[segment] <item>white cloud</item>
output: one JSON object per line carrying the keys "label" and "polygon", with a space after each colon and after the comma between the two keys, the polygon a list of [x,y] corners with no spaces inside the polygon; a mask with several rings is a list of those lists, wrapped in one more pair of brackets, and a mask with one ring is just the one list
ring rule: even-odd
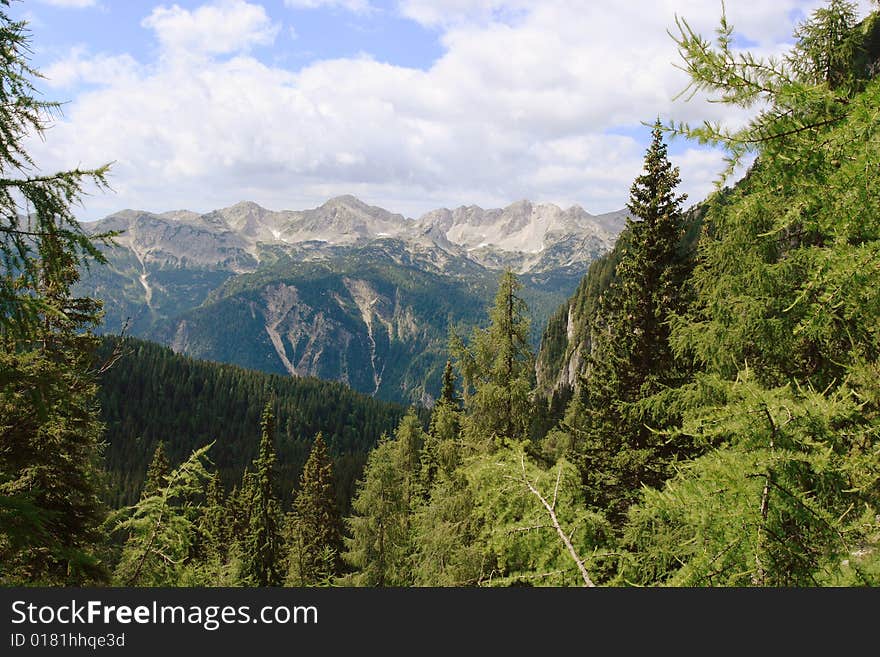
{"label": "white cloud", "polygon": [[285,6],[297,9],[341,8],[356,13],[365,13],[373,11],[374,9],[368,0],[284,0]]}
{"label": "white cloud", "polygon": [[97,5],[97,0],[39,0],[41,3],[63,8],[71,8],[78,9],[92,7]]}
{"label": "white cloud", "polygon": [[429,27],[445,26],[477,21],[495,20],[513,17],[528,9],[533,7],[537,4],[532,0],[399,0],[399,12],[404,16]]}
{"label": "white cloud", "polygon": [[109,83],[118,84],[123,80],[133,80],[138,74],[139,64],[129,55],[110,56],[105,54],[90,55],[84,47],[80,46],[72,49],[66,58],[58,61],[46,68],[43,72],[49,86],[55,88],[69,88],[79,84],[104,85]]}
{"label": "white cloud", "polygon": [[192,11],[182,8],[176,4],[170,7],[162,6],[155,8],[149,16],[142,21],[143,26],[154,30],[159,41],[165,51],[176,54],[183,52],[192,54],[213,55],[246,51],[255,46],[263,46],[272,44],[280,28],[272,23],[262,6],[239,0],[218,0],[211,4],[204,5]]}
{"label": "white cloud", "polygon": [[[717,23],[720,5],[712,0],[659,0],[653,3],[595,2],[544,0],[506,21],[527,4],[484,2],[478,18],[467,18],[467,3],[441,0],[431,3],[452,17],[457,6],[465,13],[440,28],[444,54],[427,71],[382,63],[366,57],[317,61],[297,72],[262,63],[246,53],[250,47],[272,41],[276,30],[262,8],[239,1],[216,3],[190,11],[175,7],[156,10],[143,24],[155,31],[162,53],[154,63],[76,52],[50,69],[59,81],[88,81],[100,85],[78,95],[45,143],[35,142],[34,153],[47,169],[116,160],[112,181],[118,195],[86,199],[91,219],[124,206],[158,210],[181,207],[208,210],[248,198],[278,209],[318,204],[333,194],[349,193],[411,216],[433,207],[472,203],[494,207],[522,198],[564,204],[579,203],[592,213],[619,209],[625,204],[632,179],[641,171],[645,144],[629,135],[654,118],[743,120],[744,115],[721,105],[671,100],[688,83],[685,74],[673,66],[678,54],[667,32],[678,13],[708,37]],[[744,0],[727,0],[728,18],[763,52],[779,52],[791,35],[790,12],[813,3],[788,0],[757,4]],[[683,189],[694,203],[706,195],[722,166],[719,153],[678,148],[671,159],[682,168]],[[125,74],[107,75],[113,66]]]}

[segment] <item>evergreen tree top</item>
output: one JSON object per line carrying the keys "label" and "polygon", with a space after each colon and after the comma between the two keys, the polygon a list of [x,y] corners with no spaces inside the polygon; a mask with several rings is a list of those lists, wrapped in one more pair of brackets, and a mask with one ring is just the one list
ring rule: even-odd
{"label": "evergreen tree top", "polygon": [[451,359],[447,359],[442,380],[442,386],[440,400],[457,408],[460,402],[457,395],[455,385],[455,375]]}
{"label": "evergreen tree top", "polygon": [[158,491],[165,487],[166,481],[168,476],[171,472],[171,467],[165,451],[164,441],[159,441],[156,448],[151,462],[147,470],[144,482],[142,497],[146,497],[154,494]]}
{"label": "evergreen tree top", "polygon": [[[627,206],[631,213],[637,218],[648,221],[679,213],[687,195],[676,195],[675,189],[681,181],[679,168],[672,165],[668,158],[667,146],[663,140],[663,128],[658,118],[652,130],[652,140],[647,150],[644,160],[644,172],[635,179],[630,191],[630,199]],[[633,222],[627,221],[631,228]]]}

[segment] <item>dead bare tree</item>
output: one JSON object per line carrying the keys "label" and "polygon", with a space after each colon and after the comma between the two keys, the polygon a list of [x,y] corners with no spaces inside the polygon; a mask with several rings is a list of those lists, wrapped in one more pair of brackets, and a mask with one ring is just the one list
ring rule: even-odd
{"label": "dead bare tree", "polygon": [[595,587],[595,584],[591,578],[584,564],[584,560],[580,558],[569,537],[562,528],[556,513],[556,507],[563,469],[559,466],[552,502],[550,502],[544,497],[533,482],[527,476],[524,459],[524,455],[521,455],[521,475],[520,480],[526,485],[528,489],[540,502],[549,515],[550,520],[558,535],[571,557],[575,562],[586,587]]}

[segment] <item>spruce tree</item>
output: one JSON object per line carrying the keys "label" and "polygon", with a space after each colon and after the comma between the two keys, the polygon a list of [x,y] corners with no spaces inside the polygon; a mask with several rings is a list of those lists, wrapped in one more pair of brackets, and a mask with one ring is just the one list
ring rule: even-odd
{"label": "spruce tree", "polygon": [[420,478],[422,493],[427,497],[439,475],[450,476],[460,462],[459,446],[461,426],[460,400],[455,389],[455,379],[451,361],[448,360],[444,372],[442,393],[432,412],[428,431],[425,435],[420,458]]}
{"label": "spruce tree", "polygon": [[527,304],[518,293],[523,287],[511,270],[502,273],[487,329],[474,329],[470,342],[466,345],[454,332],[451,336],[450,347],[462,376],[464,388],[464,402],[468,417],[467,436],[472,444],[485,447],[501,443],[504,439],[517,440],[527,436],[530,422],[531,406],[530,395],[534,377],[534,358],[529,345],[529,320]]}
{"label": "spruce tree", "polygon": [[200,553],[205,558],[216,558],[220,561],[224,561],[228,556],[231,539],[230,522],[230,512],[220,479],[219,473],[215,472],[211,478],[206,492],[203,510],[198,524],[200,541]]}
{"label": "spruce tree", "polygon": [[408,543],[406,520],[409,511],[405,504],[403,487],[393,459],[394,442],[384,437],[369,454],[362,479],[359,483],[352,505],[353,514],[346,521],[350,536],[345,538],[346,549],[342,558],[357,571],[349,578],[354,585],[371,587],[400,586],[410,583],[404,571],[407,553],[406,547]]}
{"label": "spruce tree", "polygon": [[[0,579],[11,582],[72,585],[103,580],[107,575],[97,559],[96,548],[103,542],[99,526],[106,512],[99,499],[101,460],[100,438],[103,430],[95,400],[97,389],[90,359],[97,340],[88,330],[99,321],[99,304],[91,299],[71,299],[70,290],[78,276],[70,257],[58,252],[46,255],[47,270],[37,291],[44,308],[52,308],[34,328],[28,341],[4,335],[6,348],[0,354],[0,433],[4,447],[0,456],[0,508],[10,508],[14,517],[18,508],[27,511],[10,523],[10,533],[0,527],[0,552],[3,556]],[[61,247],[58,242],[49,241],[43,245],[43,252]]]}
{"label": "spruce tree", "polygon": [[613,352],[626,361],[626,367],[616,373],[623,378],[623,387],[633,395],[647,378],[660,373],[666,376],[675,365],[669,343],[669,315],[682,307],[682,288],[686,272],[678,252],[685,229],[681,209],[686,196],[675,194],[680,181],[679,169],[670,163],[659,120],[652,130],[652,140],[644,159],[644,172],[634,180],[627,206],[631,214],[627,221],[629,244],[616,268],[616,278],[600,312],[617,325],[609,327],[614,339]]}
{"label": "spruce tree", "polygon": [[165,486],[167,477],[171,470],[170,464],[165,453],[164,446],[164,441],[159,441],[155,450],[153,457],[147,470],[142,491],[141,497],[149,496],[154,494]]}
{"label": "spruce tree", "polygon": [[451,360],[447,360],[444,370],[442,381],[442,387],[439,402],[447,404],[457,409],[461,402],[456,393],[454,369]]}
{"label": "spruce tree", "polygon": [[242,543],[245,537],[250,523],[250,510],[252,495],[252,488],[249,484],[252,479],[252,475],[246,466],[240,484],[234,485],[227,498],[228,522],[234,543]]}
{"label": "spruce tree", "polygon": [[656,124],[645,156],[643,173],[633,183],[628,207],[632,215],[627,222],[628,241],[616,269],[614,281],[599,301],[597,313],[593,319],[587,369],[579,393],[568,409],[566,423],[572,432],[589,505],[606,513],[613,522],[620,524],[629,505],[636,499],[643,485],[656,486],[669,476],[669,462],[690,447],[673,444],[656,431],[678,421],[666,413],[663,403],[644,406],[644,402],[668,387],[681,385],[689,375],[674,356],[669,341],[671,315],[684,307],[683,287],[687,271],[679,251],[684,230],[681,209],[685,196],[675,194],[680,181],[679,170],[670,163],[660,125]]}
{"label": "spruce tree", "polygon": [[243,543],[242,566],[242,579],[251,585],[259,587],[278,586],[283,582],[282,564],[283,560],[283,540],[281,532],[281,514],[279,501],[275,493],[275,449],[274,445],[275,427],[275,418],[270,401],[264,408],[261,420],[261,437],[258,458],[254,461],[253,486],[252,497],[250,501],[249,522],[245,539]]}
{"label": "spruce tree", "polygon": [[214,472],[208,481],[204,497],[204,502],[199,505],[199,512],[195,525],[186,568],[180,573],[179,585],[192,587],[205,586],[238,586],[242,584],[240,577],[240,550],[233,539],[231,497],[225,495],[218,472]]}
{"label": "spruce tree", "polygon": [[290,528],[287,584],[294,586],[315,586],[329,581],[339,573],[342,549],[341,522],[336,504],[333,468],[322,434],[318,433],[301,476],[299,490],[295,499]]}

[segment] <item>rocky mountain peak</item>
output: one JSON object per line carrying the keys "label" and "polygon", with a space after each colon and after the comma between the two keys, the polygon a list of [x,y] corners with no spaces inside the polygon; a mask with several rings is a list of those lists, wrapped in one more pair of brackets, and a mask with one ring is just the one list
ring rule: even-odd
{"label": "rocky mountain peak", "polygon": [[[462,205],[452,210],[444,208],[428,212],[415,221],[367,203],[352,195],[341,195],[328,200],[318,207],[296,211],[271,211],[252,201],[242,201],[231,206],[200,215],[189,211],[174,211],[161,214],[125,210],[103,220],[94,226],[127,231],[121,240],[144,252],[138,254],[141,259],[148,259],[160,252],[182,260],[188,253],[200,254],[199,259],[204,266],[234,261],[237,266],[249,258],[259,263],[264,245],[278,245],[292,250],[309,242],[311,251],[322,245],[351,247],[385,239],[398,240],[401,248],[419,257],[427,257],[435,264],[448,261],[449,257],[469,259],[473,264],[491,269],[511,268],[519,273],[546,271],[588,261],[598,253],[608,250],[624,224],[627,212],[621,211],[593,217],[577,205],[566,209],[548,203],[536,204],[525,198],[501,208],[485,209],[477,205]],[[230,248],[236,254],[231,261]]]}
{"label": "rocky mountain peak", "polygon": [[176,210],[164,212],[159,215],[161,217],[173,220],[182,221],[195,221],[199,219],[201,215],[196,212],[184,209]]}
{"label": "rocky mountain peak", "polygon": [[329,198],[321,207],[321,209],[329,209],[341,207],[346,207],[365,211],[369,211],[371,207],[360,199],[353,195],[347,194]]}

